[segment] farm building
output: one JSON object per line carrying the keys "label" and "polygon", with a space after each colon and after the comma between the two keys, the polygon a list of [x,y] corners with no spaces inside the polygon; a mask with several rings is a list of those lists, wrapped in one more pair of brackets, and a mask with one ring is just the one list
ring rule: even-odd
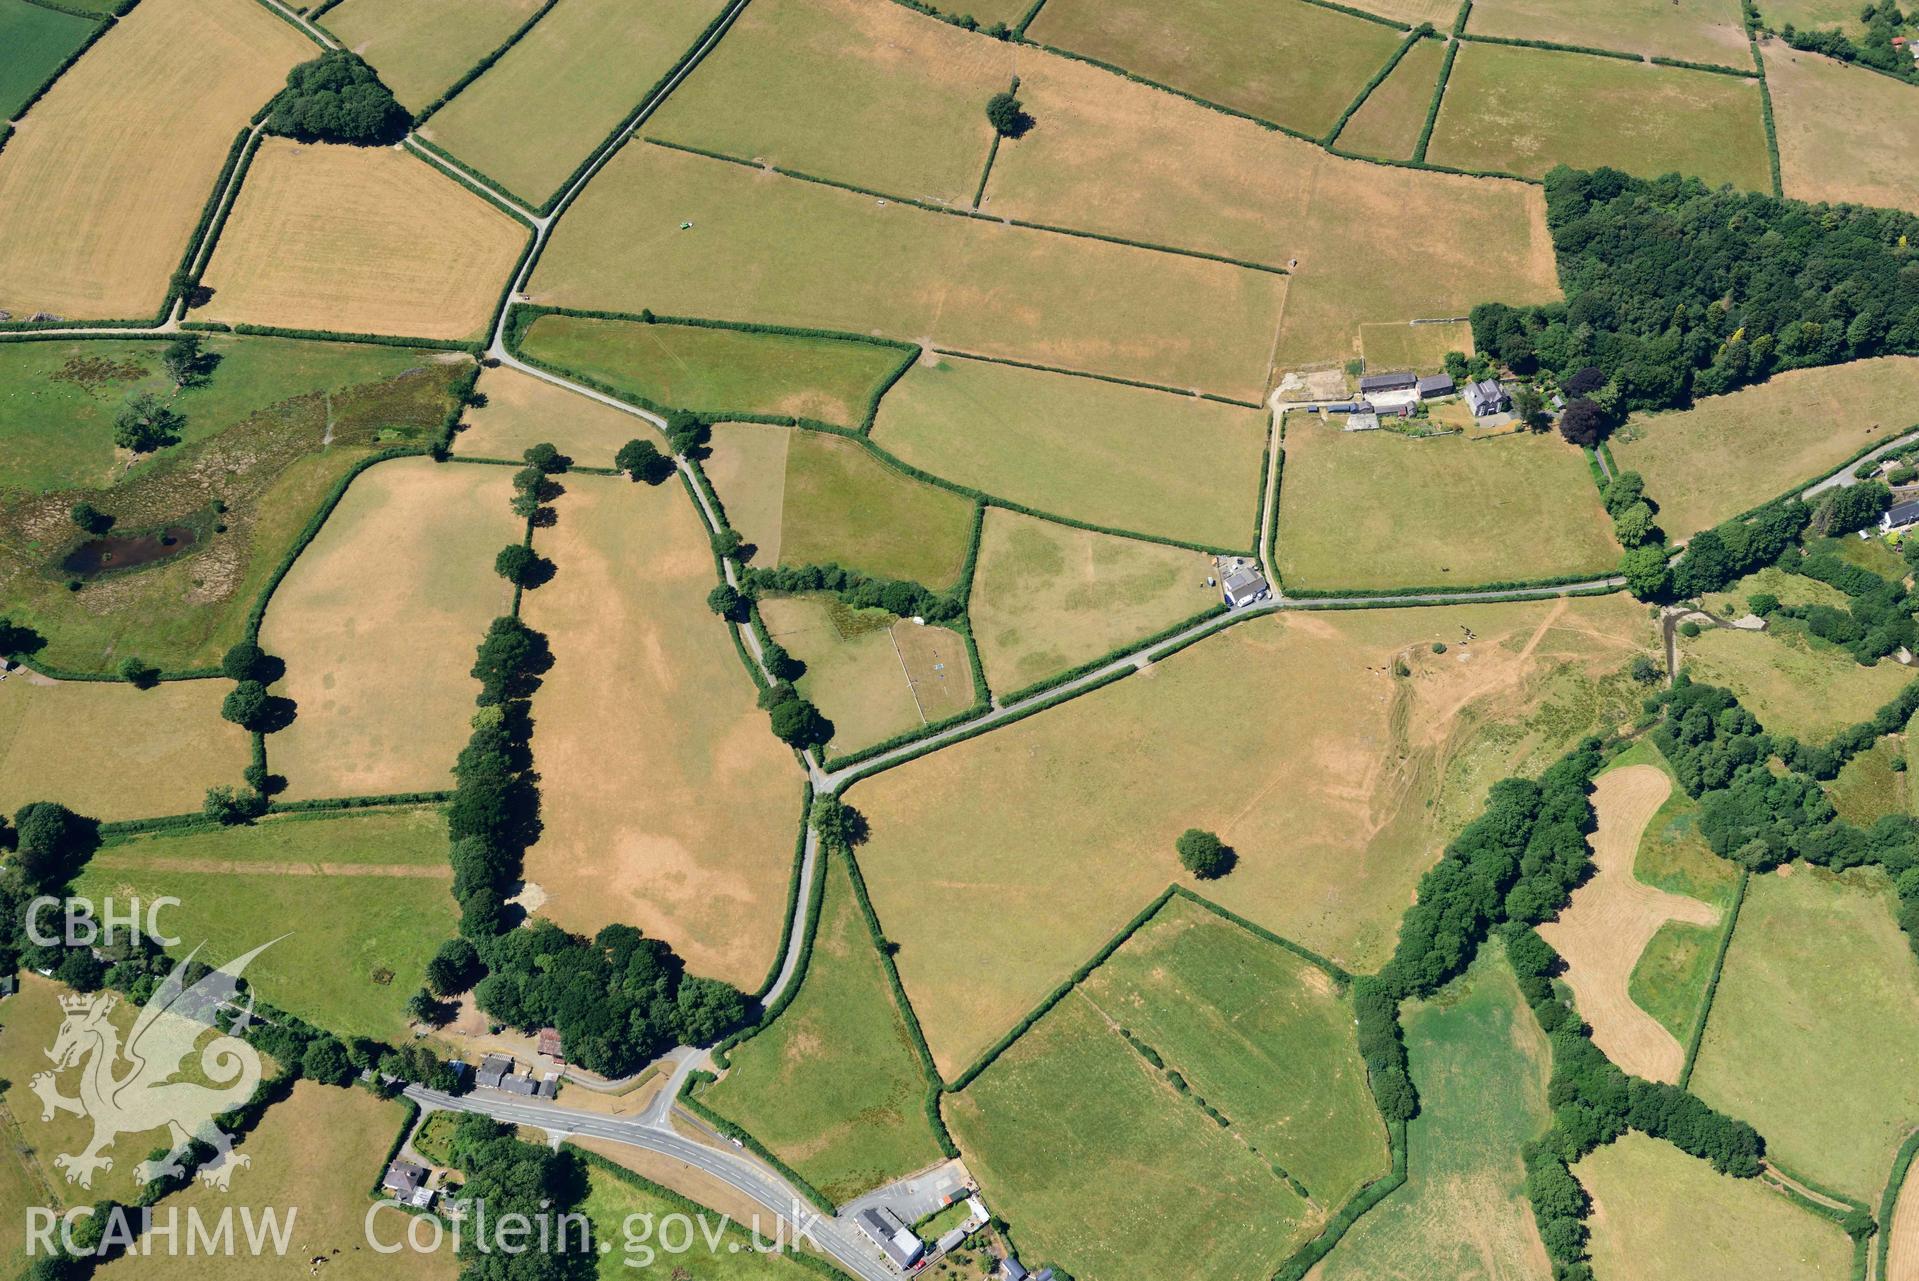
{"label": "farm building", "polygon": [[562,1039],[558,1029],[547,1027],[539,1030],[537,1041],[537,1050],[540,1055],[551,1058],[561,1063],[565,1062]]}
{"label": "farm building", "polygon": [[863,1210],[857,1217],[859,1225],[897,1267],[903,1270],[911,1268],[924,1254],[924,1245],[894,1213],[885,1207],[876,1207]]}
{"label": "farm building", "polygon": [[501,1088],[502,1081],[512,1071],[513,1061],[508,1055],[488,1054],[484,1058],[476,1076],[476,1085],[488,1088]]}
{"label": "farm building", "polygon": [[1421,400],[1446,396],[1455,394],[1457,390],[1456,385],[1449,374],[1439,373],[1418,378],[1415,390]]}
{"label": "farm building", "polygon": [[1359,383],[1361,394],[1370,397],[1377,393],[1416,391],[1419,379],[1412,371],[1396,371],[1375,375],[1362,376]]}
{"label": "farm building", "polygon": [[1919,501],[1909,501],[1894,505],[1881,515],[1880,528],[1882,532],[1888,532],[1905,529],[1919,524]]}
{"label": "farm building", "polygon": [[1465,397],[1474,416],[1483,417],[1502,412],[1510,408],[1510,398],[1498,382],[1492,379],[1483,379],[1470,383],[1465,390]]}

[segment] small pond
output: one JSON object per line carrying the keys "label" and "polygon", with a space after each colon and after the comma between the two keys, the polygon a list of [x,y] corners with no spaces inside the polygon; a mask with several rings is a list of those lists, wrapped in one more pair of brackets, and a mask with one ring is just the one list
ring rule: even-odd
{"label": "small pond", "polygon": [[173,525],[161,529],[109,534],[89,539],[70,552],[61,562],[62,572],[84,577],[144,567],[186,552],[195,546],[200,536],[200,531],[190,525]]}

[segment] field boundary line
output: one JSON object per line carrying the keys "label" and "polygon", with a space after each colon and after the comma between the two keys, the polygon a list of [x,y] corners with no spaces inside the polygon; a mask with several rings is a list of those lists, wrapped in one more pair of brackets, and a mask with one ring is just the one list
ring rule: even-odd
{"label": "field boundary line", "polygon": [[462,160],[417,132],[410,132],[404,141],[412,143],[442,163],[464,174],[468,179],[489,189],[509,204],[528,209],[528,219],[537,226],[542,217],[525,197],[515,192],[504,183]]}
{"label": "field boundary line", "polygon": [[1356,978],[1353,974],[1331,959],[1248,919],[1182,884],[1175,883],[1172,893],[1269,943],[1276,945],[1320,969],[1335,981],[1342,991]]}
{"label": "field boundary line", "polygon": [[1016,41],[1024,41],[1027,29],[1039,15],[1047,0],[1033,0],[1032,4],[1020,20],[1012,29],[1012,38]]}
{"label": "field boundary line", "polygon": [[1749,47],[1755,64],[1761,99],[1762,121],[1766,138],[1774,198],[1784,199],[1782,158],[1778,147],[1775,116],[1763,58],[1756,32],[1750,17],[1751,11],[1748,5],[1747,31]]}
{"label": "field boundary line", "polygon": [[1340,13],[1403,32],[1412,29],[1412,24],[1382,16],[1368,11],[1331,0],[1301,0],[1306,4]]}
{"label": "field boundary line", "polygon": [[1584,46],[1532,39],[1486,35],[1461,31],[1456,38],[1465,42],[1577,54],[1648,64],[1649,55],[1594,46]]}
{"label": "field boundary line", "polygon": [[1413,151],[1410,163],[1417,168],[1426,165],[1431,137],[1435,129],[1452,69],[1461,45],[1462,33],[1471,5],[1471,0],[1464,0],[1446,48],[1426,117]]}
{"label": "field boundary line", "polygon": [[1059,56],[1094,66],[1133,82],[1182,98],[1213,111],[1257,124],[1271,131],[1282,133],[1317,146],[1319,139],[1302,131],[1192,93],[1136,73],[1119,65],[1023,36],[1019,43]]}
{"label": "field boundary line", "polygon": [[889,626],[887,632],[890,644],[893,650],[916,706],[916,710],[921,718],[922,728],[929,722],[913,682],[911,672],[897,643],[893,627]]}
{"label": "field boundary line", "polygon": [[30,109],[51,90],[57,81],[117,23],[117,16],[87,14],[43,0],[26,0],[26,2],[66,16],[87,19],[94,23],[93,28],[77,47],[52,69],[50,73],[39,83],[11,113],[4,126],[0,126],[0,149],[4,146],[13,124],[24,118]]}
{"label": "field boundary line", "polygon": [[648,145],[731,164],[759,172],[911,207],[927,212],[1112,244],[1122,247],[1208,261],[1279,276],[1292,274],[1284,267],[1210,252],[1139,240],[1082,229],[982,213],[973,208],[906,197],[772,163],[762,163],[715,150],[647,135],[640,140]]}
{"label": "field boundary line", "polygon": [[413,116],[412,125],[415,130],[439,110],[487,72],[538,24],[557,4],[559,0],[544,0],[540,7],[518,27],[499,45],[468,68],[424,108]]}
{"label": "field boundary line", "polygon": [[[1398,66],[1408,52],[1421,40],[1436,35],[1429,23],[1411,30],[1404,41],[1388,58],[1384,64],[1362,88],[1336,120],[1319,145],[1330,152],[1343,129]],[[1308,3],[1323,3],[1323,0],[1307,0]]]}
{"label": "field boundary line", "polygon": [[421,158],[529,229],[537,229],[536,218],[532,211],[521,204],[513,195],[457,161],[415,134],[409,133],[403,141],[406,150]]}
{"label": "field boundary line", "polygon": [[339,42],[328,33],[310,23],[308,19],[302,17],[274,0],[256,0],[267,10],[296,29],[324,51],[340,48]]}
{"label": "field boundary line", "polygon": [[1724,964],[1751,876],[1750,870],[1742,869],[1732,898],[1725,910],[1725,917],[1716,952],[1685,1049],[1685,1056],[1677,1084],[1681,1090],[1688,1090],[1716,995]]}
{"label": "field boundary line", "polygon": [[936,355],[980,362],[1006,365],[1035,371],[1088,379],[1188,398],[1206,400],[1260,411],[1267,407],[1262,403],[1208,392],[1088,371],[1027,361],[1009,357],[993,356],[935,345],[927,348]]}
{"label": "field boundary line", "polygon": [[[977,213],[982,202],[997,153],[1005,136],[995,127],[984,165],[970,204],[971,211]],[[1012,78],[1008,93],[1016,95],[1020,84],[1020,79],[1016,74]]]}
{"label": "field boundary line", "polygon": [[1877,1220],[1878,1227],[1875,1254],[1876,1265],[1873,1275],[1881,1281],[1886,1277],[1893,1221],[1898,1207],[1899,1195],[1915,1156],[1919,1156],[1919,1126],[1914,1126],[1908,1133],[1896,1153],[1887,1182],[1879,1200]]}

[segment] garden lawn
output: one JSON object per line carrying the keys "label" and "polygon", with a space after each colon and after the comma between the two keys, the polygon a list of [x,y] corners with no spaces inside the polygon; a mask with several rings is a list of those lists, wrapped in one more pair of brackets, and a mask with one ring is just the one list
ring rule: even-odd
{"label": "garden lawn", "polygon": [[505,41],[540,8],[540,0],[475,0],[455,5],[439,0],[347,0],[323,14],[323,25],[347,47],[364,56],[407,109],[416,114]]}
{"label": "garden lawn", "polygon": [[769,597],[761,601],[761,614],[771,636],[807,667],[795,685],[802,697],[814,703],[835,728],[832,741],[837,752],[844,754],[911,730],[949,713],[944,699],[924,717],[899,649],[900,634],[909,630],[938,632],[937,643],[946,656],[942,673],[967,695],[954,712],[972,704],[971,678],[963,638],[943,627],[922,628],[878,609],[855,609],[825,595]]}
{"label": "garden lawn", "polygon": [[982,109],[990,96],[1010,88],[1016,56],[1011,44],[979,37],[880,0],[766,0],[748,6],[722,42],[644,127],[650,137],[748,158],[909,198],[965,206],[976,188],[994,135]]}
{"label": "garden lawn", "polygon": [[870,819],[871,837],[858,854],[876,909],[942,1073],[951,1080],[1180,873],[1173,842],[1188,826],[1213,830],[1239,852],[1236,870],[1205,889],[1228,907],[1359,972],[1384,962],[1410,894],[1443,842],[1479,812],[1492,781],[1544,767],[1580,738],[1636,713],[1642,690],[1611,679],[1649,640],[1643,608],[1619,597],[1275,616],[1250,619],[1098,692],[856,783],[846,799]]}
{"label": "garden lawn", "polygon": [[289,816],[249,826],[142,837],[107,847],[95,855],[77,882],[83,895],[148,901],[166,894],[180,901],[164,917],[167,931],[182,940],[178,956],[205,942],[198,959],[216,965],[276,939],[247,969],[246,978],[263,999],[336,1033],[403,1043],[409,1034],[406,1001],[422,986],[427,963],[441,942],[457,933],[458,911],[451,893],[445,821],[437,811],[414,810]]}
{"label": "garden lawn", "polygon": [[1649,178],[1677,171],[1716,185],[1728,182],[1750,191],[1769,191],[1770,171],[1757,81],[1725,75],[1559,51],[1466,42],[1456,57],[1425,159],[1436,164],[1538,178],[1559,163],[1590,169],[1606,165]]}
{"label": "garden lawn", "polygon": [[10,120],[52,74],[85,42],[97,24],[72,14],[56,11],[22,0],[5,0],[0,5],[0,46],[8,50],[7,60],[0,64],[0,120]]}
{"label": "garden lawn", "polygon": [[725,6],[716,0],[658,0],[637,12],[629,0],[561,0],[522,40],[422,126],[422,135],[534,206],[554,195],[578,166],[645,101],[650,92],[694,46]]}
{"label": "garden lawn", "polygon": [[1353,1225],[1314,1275],[1326,1281],[1409,1281],[1438,1275],[1457,1281],[1490,1281],[1547,1276],[1548,1266],[1525,1195],[1521,1149],[1545,1131],[1550,1120],[1546,1092],[1551,1050],[1520,993],[1500,947],[1483,946],[1468,973],[1430,1000],[1406,1003],[1399,1015],[1421,1110],[1407,1126],[1407,1182]]}
{"label": "garden lawn", "polygon": [[1381,67],[1404,37],[1402,31],[1298,0],[1275,0],[1260,6],[1237,5],[1224,0],[1128,0],[1103,4],[1088,0],[1050,0],[1027,30],[1028,38],[1113,65],[1207,101],[1316,137],[1325,134],[1362,85]]}
{"label": "garden lawn", "polygon": [[384,462],[360,474],[275,592],[260,631],[261,646],[286,661],[287,675],[273,691],[296,701],[299,710],[291,725],[268,738],[269,767],[288,779],[286,800],[450,789],[454,759],[468,738],[478,687],[468,671],[490,620],[510,610],[513,590],[493,572],[493,558],[504,545],[521,541],[525,524],[510,512],[510,470],[409,458]]}
{"label": "garden lawn", "polygon": [[178,267],[238,130],[282,86],[289,67],[316,56],[316,47],[292,26],[253,0],[151,0],[121,19],[32,109],[0,154],[0,209],[6,209],[7,233],[0,241],[0,307],[21,318],[42,311],[69,319],[152,318],[166,295],[169,275]]}
{"label": "garden lawn", "polygon": [[[1390,167],[1349,159],[1069,59],[1036,57],[1022,62],[1020,96],[1041,126],[998,150],[982,211],[1214,253],[1285,268],[1290,272],[1277,356],[1281,366],[1357,357],[1360,324],[1464,315],[1479,301],[1550,302],[1560,297],[1541,190],[1535,186]],[[1357,92],[1365,76],[1341,86],[1342,98]],[[1499,261],[1501,270],[1488,277],[1487,261]]]}
{"label": "garden lawn", "polygon": [[1038,510],[1101,526],[1229,549],[1249,548],[1257,509],[1269,420],[1263,411],[1099,381],[949,357],[923,357],[883,399],[872,435],[875,443],[927,472]]}
{"label": "garden lawn", "polygon": [[[449,1237],[441,1249],[426,1252],[406,1247],[409,1219],[405,1210],[378,1207],[368,1193],[381,1174],[379,1161],[406,1121],[402,1102],[381,1100],[363,1088],[332,1088],[301,1080],[289,1098],[271,1107],[257,1128],[235,1147],[252,1161],[236,1173],[227,1193],[196,1183],[170,1198],[184,1226],[195,1211],[210,1225],[229,1207],[259,1219],[271,1208],[291,1227],[292,1252],[301,1260],[324,1258],[327,1281],[452,1281],[461,1271]],[[97,1274],[105,1281],[244,1281],[268,1271],[260,1257],[241,1249],[229,1255],[189,1255],[184,1246],[171,1253],[162,1239],[107,1264]],[[397,1251],[382,1254],[369,1247],[374,1240]],[[280,1271],[294,1271],[281,1259]]]}
{"label": "garden lawn", "polygon": [[1667,920],[1652,938],[1632,970],[1628,991],[1633,1002],[1653,1018],[1683,1046],[1687,1045],[1698,1016],[1722,932],[1721,928]]}
{"label": "garden lawn", "polygon": [[548,442],[580,466],[612,467],[618,450],[629,440],[642,439],[664,448],[663,436],[649,420],[506,366],[485,369],[474,388],[487,402],[465,412],[463,430],[454,438],[453,449],[459,457],[503,459],[519,463],[528,447]]}
{"label": "garden lawn", "polygon": [[933,212],[644,144],[625,147],[601,170],[559,226],[531,282],[534,301],[590,308],[749,317],[766,323],[866,332],[975,352],[1249,398],[1261,395],[1287,278],[1263,271]]}
{"label": "garden lawn", "polygon": [[702,1102],[750,1132],[831,1201],[841,1204],[868,1190],[940,1162],[941,1153],[925,1111],[928,1084],[905,1021],[895,1001],[842,859],[836,855],[827,860],[824,904],[798,996],[770,1027],[729,1053],[733,1065],[721,1081],[704,1092]]}
{"label": "garden lawn", "polygon": [[145,691],[117,682],[38,683],[31,675],[17,672],[0,684],[0,811],[9,813],[28,801],[54,800],[90,817],[113,821],[198,811],[208,786],[238,786],[250,757],[247,733],[219,717],[221,702],[233,685],[223,679],[167,682]]}
{"label": "garden lawn", "polygon": [[[1233,1133],[1219,1127],[1122,1038],[1091,1003],[1076,991],[1058,1005],[966,1090],[945,1102],[948,1124],[989,1201],[1018,1226],[1021,1250],[1086,1277],[1147,1276],[1172,1281],[1251,1281],[1266,1277],[1310,1233],[1317,1214]],[[1085,1193],[1097,1188],[1101,1213],[1085,1213]]]}
{"label": "garden lawn", "polygon": [[1411,160],[1429,111],[1446,45],[1441,40],[1422,40],[1409,49],[1385,81],[1376,87],[1338,135],[1335,144],[1342,151],[1389,160]]}
{"label": "garden lawn", "polygon": [[1294,415],[1286,421],[1284,474],[1279,503],[1276,568],[1288,588],[1321,591],[1421,587],[1463,588],[1474,585],[1611,573],[1620,551],[1582,453],[1553,435],[1527,434],[1477,442],[1458,435],[1417,440],[1391,431],[1345,432],[1313,415]]}
{"label": "garden lawn", "polygon": [[[1793,199],[1886,206],[1919,213],[1919,179],[1884,146],[1887,136],[1905,136],[1919,128],[1919,106],[1907,85],[1863,67],[1851,67],[1813,53],[1797,51],[1775,39],[1764,48],[1767,87],[1773,99],[1784,192]],[[1765,10],[1769,22],[1782,21],[1772,8]],[[1857,19],[1857,6],[1850,7],[1847,19]]]}
{"label": "garden lawn", "polygon": [[[1467,25],[1468,34],[1553,42],[1753,70],[1753,61],[1738,0],[1624,0],[1599,6],[1575,0],[1475,0]],[[1769,22],[1779,21],[1773,9],[1764,10]]]}
{"label": "garden lawn", "polygon": [[1078,529],[996,508],[987,511],[969,611],[990,686],[1002,696],[1175,625],[1220,603],[1219,589],[1205,585],[1214,572],[1212,558],[1200,553]]}
{"label": "garden lawn", "polygon": [[[782,1255],[755,1252],[750,1237],[738,1221],[724,1222],[716,1211],[689,1212],[680,1197],[662,1195],[659,1185],[596,1165],[590,1171],[587,1195],[580,1209],[592,1221],[594,1241],[610,1248],[600,1256],[596,1264],[598,1281],[680,1281],[695,1275],[702,1281],[813,1281],[821,1272]],[[694,1228],[688,1245],[677,1252],[666,1247],[680,1245],[679,1216],[692,1217]],[[760,1210],[762,1241],[774,1238],[772,1216]]]}
{"label": "garden lawn", "polygon": [[527,241],[528,230],[433,164],[405,149],[300,144],[284,138],[267,138],[256,155],[203,279],[214,297],[197,314],[208,320],[353,333],[397,334],[443,340],[477,339],[491,322],[503,287]]}
{"label": "garden lawn", "polygon": [[1860,666],[1846,650],[1804,636],[1784,633],[1758,633],[1716,628],[1679,641],[1682,666],[1696,680],[1729,688],[1771,733],[1792,735],[1807,743],[1821,743],[1846,726],[1868,719],[1914,679],[1912,670],[1884,659],[1874,667]]}
{"label": "garden lawn", "polygon": [[1884,875],[1876,869],[1858,869],[1840,876],[1795,863],[1787,871],[1752,877],[1722,972],[1690,1088],[1709,1104],[1749,1122],[1767,1139],[1768,1156],[1788,1169],[1860,1200],[1871,1200],[1884,1183],[1896,1147],[1919,1116],[1919,966],[1895,921],[1897,902]]}
{"label": "garden lawn", "polygon": [[1851,1245],[1835,1224],[1799,1207],[1757,1179],[1742,1180],[1716,1174],[1708,1163],[1639,1133],[1629,1133],[1578,1162],[1572,1169],[1595,1203],[1589,1216],[1594,1275],[1641,1278],[1645,1281],[1809,1281],[1846,1275],[1852,1256]]}
{"label": "garden lawn", "polygon": [[1621,468],[1642,473],[1648,495],[1659,504],[1658,523],[1677,540],[1818,480],[1854,457],[1909,430],[1919,418],[1912,405],[1919,396],[1919,358],[1892,356],[1778,374],[1764,384],[1698,401],[1692,409],[1634,417],[1611,438],[1610,447]]}
{"label": "garden lawn", "polygon": [[812,418],[849,429],[863,426],[875,396],[912,353],[897,347],[861,342],[688,325],[544,315],[529,324],[518,348],[529,358],[613,387],[622,396],[708,415],[761,414]]}
{"label": "garden lawn", "polygon": [[778,950],[792,871],[802,775],[755,703],[755,686],[705,597],[718,580],[705,526],[681,485],[636,485],[624,478],[571,475],[556,505],[557,524],[537,532],[534,547],[558,567],[553,581],[524,595],[520,616],[549,636],[555,662],[534,699],[534,766],[541,775],[543,833],[525,857],[524,878],[540,887],[539,913],[588,937],[610,923],[627,923],[670,944],[694,972],[756,990]]}

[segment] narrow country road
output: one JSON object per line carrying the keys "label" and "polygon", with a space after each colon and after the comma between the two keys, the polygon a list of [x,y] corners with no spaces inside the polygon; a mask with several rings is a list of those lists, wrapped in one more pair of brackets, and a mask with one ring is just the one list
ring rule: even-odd
{"label": "narrow country road", "polygon": [[1831,475],[1815,483],[1801,492],[1801,497],[1808,500],[1821,493],[1834,488],[1856,485],[1860,481],[1852,474],[1856,468],[1869,461],[1876,461],[1910,444],[1919,443],[1919,429],[1895,437],[1866,454],[1846,464]]}

